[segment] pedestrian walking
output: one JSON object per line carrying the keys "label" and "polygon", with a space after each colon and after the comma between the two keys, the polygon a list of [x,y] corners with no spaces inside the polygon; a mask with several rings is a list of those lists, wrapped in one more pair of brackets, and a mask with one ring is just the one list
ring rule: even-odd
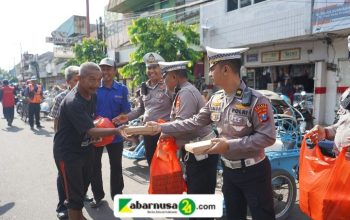
{"label": "pedestrian walking", "polygon": [[[99,65],[102,71],[102,79],[100,87],[97,90],[97,100],[96,115],[101,117],[108,118],[111,120],[121,114],[126,114],[130,112],[130,104],[128,100],[128,90],[126,86],[114,80],[116,74],[115,61],[110,58],[105,58],[101,60]],[[113,142],[105,146],[108,153],[110,165],[110,193],[113,201],[115,194],[121,194],[124,187],[122,168],[123,136],[118,135],[114,138]],[[95,153],[93,169],[93,174],[91,182],[91,188],[95,199],[90,204],[91,208],[96,208],[100,206],[101,202],[105,195],[103,188],[102,173],[101,169],[102,167],[101,160],[104,148],[105,147],[95,147],[94,149]]]}
{"label": "pedestrian walking", "polygon": [[[180,132],[172,133],[170,134],[176,138],[177,147],[180,149],[182,161],[184,162],[185,166],[187,189],[188,194],[215,194],[216,181],[218,158],[219,158],[217,154],[208,155],[208,154],[195,155],[184,150],[184,145],[192,141],[202,141],[216,138],[216,135],[212,129],[211,125],[207,125],[193,131],[187,132]],[[177,90],[172,106],[170,117],[172,121],[184,120],[190,118],[194,115],[199,113],[200,109],[206,105],[198,89],[188,82],[187,75],[187,67],[188,61],[176,61],[174,62],[159,62],[163,73],[163,77],[168,90],[175,92]],[[204,218],[207,219],[214,219],[212,218]]]}
{"label": "pedestrian walking", "polygon": [[100,67],[96,64],[88,61],[80,66],[79,75],[79,84],[69,92],[61,104],[58,123],[58,129],[54,139],[54,156],[56,165],[63,179],[66,198],[66,205],[68,209],[68,215],[70,220],[78,220],[85,219],[82,213],[82,209],[84,205],[84,198],[91,180],[93,155],[93,143],[94,139],[101,137],[120,134],[119,128],[95,128],[93,121],[95,116],[96,102],[95,92],[99,86],[102,75]]}
{"label": "pedestrian walking", "polygon": [[[160,119],[165,121],[169,121],[172,101],[172,94],[166,93],[166,87],[162,79],[161,71],[158,62],[165,60],[161,56],[156,53],[152,52],[144,55],[143,59],[146,65],[147,69],[147,74],[149,79],[147,82],[143,82],[141,86],[141,95],[139,99],[140,106],[135,109],[126,115],[120,115],[112,120],[115,123],[124,123],[130,121],[139,117],[143,114],[143,122],[156,121]],[[160,134],[156,135],[144,135],[144,142],[146,153],[146,160],[150,166],[157,144]]]}
{"label": "pedestrian walking", "polygon": [[3,112],[4,116],[7,121],[7,125],[11,127],[14,118],[14,114],[15,96],[16,92],[14,87],[10,86],[9,85],[9,81],[5,79],[4,81],[3,79],[3,86],[4,87],[0,88],[0,100],[2,103],[3,108]]}
{"label": "pedestrian walking", "polygon": [[26,100],[29,104],[28,108],[28,112],[29,124],[32,130],[34,129],[34,117],[35,119],[36,127],[40,129],[42,127],[40,123],[40,104],[42,100],[43,96],[43,93],[41,85],[37,84],[37,79],[35,76],[31,77],[31,83],[29,83],[25,91],[25,94]]}
{"label": "pedestrian walking", "polygon": [[271,168],[270,163],[264,152],[264,148],[272,145],[275,141],[275,128],[272,108],[269,100],[260,93],[246,86],[244,82],[240,80],[241,54],[247,48],[231,49],[215,49],[207,47],[210,72],[214,85],[221,87],[223,90],[216,92],[198,114],[189,119],[162,124],[152,122],[147,125],[158,127],[158,131],[167,134],[181,131],[184,132],[194,130],[213,123],[217,126],[219,138],[212,139],[212,147],[205,153],[212,154],[221,154],[223,165],[223,187],[222,189],[225,201],[227,218],[231,220],[239,220],[246,219],[248,205],[251,215],[254,220],[266,220],[275,219],[271,180]]}

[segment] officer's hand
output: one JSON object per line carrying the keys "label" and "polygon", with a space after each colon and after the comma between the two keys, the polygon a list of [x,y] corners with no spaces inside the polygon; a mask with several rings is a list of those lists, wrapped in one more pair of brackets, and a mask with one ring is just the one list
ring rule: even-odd
{"label": "officer's hand", "polygon": [[127,134],[127,131],[126,133],[125,128],[129,127],[124,125],[119,127],[118,128],[119,132],[122,137],[126,139],[130,137],[132,135]]}
{"label": "officer's hand", "polygon": [[224,138],[214,138],[216,139],[212,139],[211,141],[213,145],[213,147],[212,147],[205,152],[207,154],[225,154],[229,149],[229,144],[228,144],[226,139]]}
{"label": "officer's hand", "polygon": [[146,127],[152,127],[152,131],[150,135],[155,135],[160,133],[161,131],[161,127],[159,123],[158,122],[150,121],[148,122],[146,122]]}
{"label": "officer's hand", "polygon": [[115,124],[122,124],[128,122],[129,118],[128,120],[128,115],[126,114],[122,114],[112,119],[112,122]]}
{"label": "officer's hand", "polygon": [[310,130],[307,134],[308,135],[309,135],[312,142],[316,144],[317,143],[320,141],[325,139],[326,138],[325,129],[325,128],[319,125],[316,125],[315,127]]}

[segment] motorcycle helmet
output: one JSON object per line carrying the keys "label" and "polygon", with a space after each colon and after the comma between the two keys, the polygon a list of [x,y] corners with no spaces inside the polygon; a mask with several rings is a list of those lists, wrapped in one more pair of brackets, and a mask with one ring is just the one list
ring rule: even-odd
{"label": "motorcycle helmet", "polygon": [[[94,120],[94,123],[95,127],[100,128],[112,128],[116,127],[114,125],[108,118],[98,117],[98,118]],[[112,143],[112,142],[114,139],[114,135],[110,136],[108,136],[102,137],[100,141],[94,144],[97,147],[102,147],[108,144]]]}
{"label": "motorcycle helmet", "polygon": [[350,110],[350,88],[348,88],[341,96],[340,100],[340,104],[341,108],[348,110]]}

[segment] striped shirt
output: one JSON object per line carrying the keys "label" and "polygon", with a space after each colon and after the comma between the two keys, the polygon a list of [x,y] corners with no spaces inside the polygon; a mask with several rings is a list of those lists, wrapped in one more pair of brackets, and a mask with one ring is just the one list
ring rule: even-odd
{"label": "striped shirt", "polygon": [[59,116],[59,111],[60,107],[59,109],[61,103],[66,95],[71,91],[67,89],[67,90],[64,91],[57,95],[54,99],[54,104],[51,110],[49,115],[53,118],[57,119]]}

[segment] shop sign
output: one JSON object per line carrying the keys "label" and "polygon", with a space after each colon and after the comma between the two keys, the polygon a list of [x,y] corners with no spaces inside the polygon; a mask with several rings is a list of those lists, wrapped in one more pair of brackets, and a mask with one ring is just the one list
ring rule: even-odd
{"label": "shop sign", "polygon": [[258,53],[254,53],[256,54],[247,54],[246,57],[247,62],[257,62],[258,60]]}
{"label": "shop sign", "polygon": [[54,57],[61,58],[74,58],[75,56],[74,52],[73,51],[72,47],[54,47]]}
{"label": "shop sign", "polygon": [[295,49],[281,50],[281,54],[280,59],[281,61],[294,60],[300,60],[300,48],[297,48]]}
{"label": "shop sign", "polygon": [[78,42],[80,38],[78,37],[67,37],[69,38],[65,37],[46,37],[46,43],[52,43],[56,45],[73,45],[77,42]]}
{"label": "shop sign", "polygon": [[276,62],[280,60],[279,51],[270,51],[268,52],[262,52],[262,61],[260,62]]}

